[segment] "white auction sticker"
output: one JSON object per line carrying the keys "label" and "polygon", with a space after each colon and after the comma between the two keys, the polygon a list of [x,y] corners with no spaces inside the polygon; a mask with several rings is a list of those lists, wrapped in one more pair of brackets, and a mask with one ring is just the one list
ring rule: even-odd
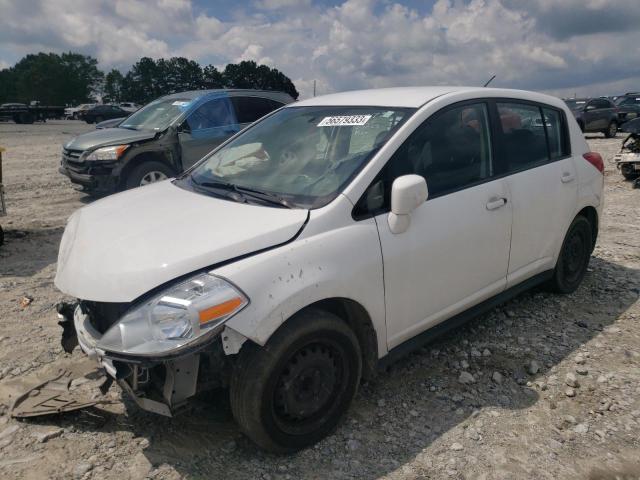
{"label": "white auction sticker", "polygon": [[332,116],[323,118],[317,126],[320,127],[347,126],[360,126],[365,125],[372,116],[373,115],[351,115],[347,116]]}

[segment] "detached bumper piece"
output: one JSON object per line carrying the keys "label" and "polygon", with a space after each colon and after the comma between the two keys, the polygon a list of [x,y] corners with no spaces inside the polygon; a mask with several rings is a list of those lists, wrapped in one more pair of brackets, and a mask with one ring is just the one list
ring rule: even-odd
{"label": "detached bumper piece", "polygon": [[111,403],[107,399],[95,398],[95,389],[99,389],[104,396],[111,385],[113,381],[105,375],[103,370],[96,368],[94,363],[85,362],[80,368],[85,373],[78,373],[78,368],[72,370],[62,370],[47,380],[31,388],[16,398],[11,407],[10,412],[11,416],[17,418],[24,418],[64,413],[91,407],[100,404]]}
{"label": "detached bumper piece", "polygon": [[82,305],[64,303],[57,306],[60,318],[58,323],[63,329],[61,342],[65,351],[71,352],[78,344],[89,358],[97,362],[111,379],[115,380],[120,386],[136,403],[142,409],[170,417],[185,404],[188,399],[196,394],[201,357],[199,353],[189,353],[179,357],[164,360],[158,359],[125,356],[104,351],[96,346],[102,336],[91,323],[89,315],[83,312]]}

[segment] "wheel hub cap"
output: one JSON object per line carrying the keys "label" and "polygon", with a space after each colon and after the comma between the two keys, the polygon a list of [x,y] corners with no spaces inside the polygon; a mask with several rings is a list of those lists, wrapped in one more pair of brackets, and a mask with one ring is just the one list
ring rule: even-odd
{"label": "wheel hub cap", "polygon": [[168,178],[163,172],[157,171],[152,171],[148,173],[141,179],[140,186],[141,186],[160,181],[165,180]]}
{"label": "wheel hub cap", "polygon": [[290,420],[303,420],[322,410],[330,401],[338,384],[338,370],[331,351],[321,345],[311,345],[300,350],[289,360],[277,385],[275,398],[277,413]]}

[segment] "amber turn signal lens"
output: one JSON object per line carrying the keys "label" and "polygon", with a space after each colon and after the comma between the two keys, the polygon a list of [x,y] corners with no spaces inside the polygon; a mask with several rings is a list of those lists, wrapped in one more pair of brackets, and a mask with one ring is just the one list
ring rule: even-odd
{"label": "amber turn signal lens", "polygon": [[214,306],[206,309],[199,312],[199,318],[200,324],[204,324],[216,319],[223,317],[233,312],[244,303],[242,298],[236,296],[235,298]]}

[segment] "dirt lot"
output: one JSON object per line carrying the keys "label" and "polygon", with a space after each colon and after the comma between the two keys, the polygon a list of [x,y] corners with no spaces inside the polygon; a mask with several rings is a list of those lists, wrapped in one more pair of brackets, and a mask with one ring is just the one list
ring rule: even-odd
{"label": "dirt lot", "polygon": [[[560,296],[538,291],[526,293],[392,366],[373,383],[363,384],[344,425],[318,445],[293,456],[280,457],[262,454],[238,433],[223,393],[201,399],[193,410],[172,420],[139,411],[113,387],[110,396],[114,403],[82,412],[18,422],[8,417],[7,408],[19,388],[83,357],[77,350],[71,357],[61,350],[54,306],[62,297],[53,284],[58,244],[67,216],[90,201],[57,172],[61,144],[72,136],[94,128],[78,122],[64,121],[30,125],[0,124],[0,145],[6,146],[4,169],[9,215],[0,221],[6,231],[6,243],[0,250],[0,478],[78,478],[113,479],[236,478],[285,479],[350,478],[409,478],[526,479],[606,478],[593,471],[635,471],[634,479],[640,477],[640,430],[640,190],[633,190],[610,163],[623,138],[607,140],[598,135],[588,137],[592,149],[602,153],[606,163],[606,208],[589,274],[577,294]],[[473,383],[458,382],[462,371],[473,375]],[[34,299],[28,306],[20,303],[24,296]]]}

